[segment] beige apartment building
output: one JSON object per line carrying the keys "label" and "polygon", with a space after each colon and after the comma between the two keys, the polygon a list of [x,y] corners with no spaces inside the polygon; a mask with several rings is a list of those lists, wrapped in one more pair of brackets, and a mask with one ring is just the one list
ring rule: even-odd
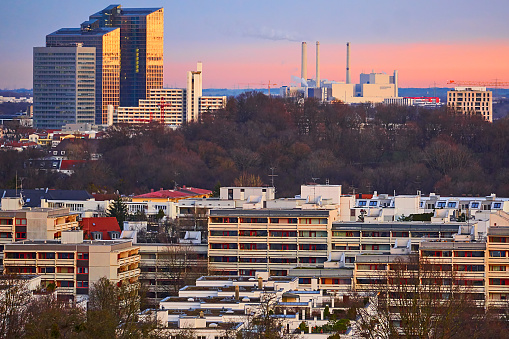
{"label": "beige apartment building", "polygon": [[493,115],[492,100],[493,102],[492,92],[487,90],[486,87],[456,87],[455,89],[447,92],[447,107],[457,113],[469,115],[481,115],[486,121],[493,122]]}
{"label": "beige apartment building", "polygon": [[26,240],[4,245],[4,273],[40,274],[43,285],[55,284],[58,293],[70,295],[88,294],[89,288],[103,276],[115,283],[136,283],[140,274],[139,264],[140,260],[139,247],[133,246],[131,240],[83,240],[83,232],[79,230],[62,232],[61,240]]}
{"label": "beige apartment building", "polygon": [[337,210],[288,210],[284,209],[240,210],[225,210],[211,210],[209,221],[209,273],[215,275],[242,275],[253,276],[256,271],[268,270],[271,276],[284,276],[288,274],[288,270],[297,266],[306,267],[315,267],[327,261],[330,247],[332,223],[337,217]]}

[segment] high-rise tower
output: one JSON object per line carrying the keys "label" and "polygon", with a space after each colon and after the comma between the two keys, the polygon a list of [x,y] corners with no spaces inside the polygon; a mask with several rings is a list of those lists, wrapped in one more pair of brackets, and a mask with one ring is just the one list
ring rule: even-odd
{"label": "high-rise tower", "polygon": [[120,69],[120,106],[138,106],[138,99],[145,99],[151,89],[158,89],[163,87],[163,44],[164,22],[164,8],[123,8],[119,5],[111,5],[103,10],[90,16],[90,21],[96,21],[100,27],[120,27],[120,35],[121,62]]}
{"label": "high-rise tower", "polygon": [[59,47],[34,47],[33,54],[33,84],[34,106],[34,124],[36,128],[53,129],[60,129],[64,124],[87,123],[93,123],[95,112],[95,71],[96,49],[92,47],[84,47],[80,44],[69,45]]}
{"label": "high-rise tower", "polygon": [[106,124],[108,108],[111,104],[115,110],[119,106],[120,96],[120,28],[103,27],[99,27],[98,23],[93,21],[87,21],[81,24],[81,28],[62,28],[46,36],[46,47],[54,47],[67,46],[71,44],[81,43],[84,47],[95,47],[96,52],[95,107],[95,124]]}

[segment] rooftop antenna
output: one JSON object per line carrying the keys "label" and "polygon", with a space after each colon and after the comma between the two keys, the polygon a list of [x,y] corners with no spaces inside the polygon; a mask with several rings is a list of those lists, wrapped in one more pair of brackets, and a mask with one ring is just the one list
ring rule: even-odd
{"label": "rooftop antenna", "polygon": [[317,177],[312,177],[313,183],[316,183],[316,180],[321,179]]}
{"label": "rooftop antenna", "polygon": [[274,177],[275,177],[279,176],[274,174],[274,170],[277,168],[273,167],[270,167],[271,173],[271,174],[267,176],[271,177],[271,186],[274,187],[275,187],[274,184]]}

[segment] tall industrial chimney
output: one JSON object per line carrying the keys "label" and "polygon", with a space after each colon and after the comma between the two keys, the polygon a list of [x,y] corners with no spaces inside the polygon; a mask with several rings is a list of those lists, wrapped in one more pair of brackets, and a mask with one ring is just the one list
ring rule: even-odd
{"label": "tall industrial chimney", "polygon": [[[302,54],[301,73],[301,78],[305,81],[307,81],[307,44],[306,42],[302,42]],[[304,87],[302,83],[301,82],[301,87]]]}
{"label": "tall industrial chimney", "polygon": [[351,83],[350,72],[350,44],[351,43],[347,42],[347,53],[346,70],[346,83],[349,84]]}
{"label": "tall industrial chimney", "polygon": [[394,96],[397,97],[398,97],[398,72],[396,69],[394,72],[394,86],[395,84],[394,92]]}
{"label": "tall industrial chimney", "polygon": [[316,88],[320,88],[321,87],[320,80],[320,44],[318,40],[316,43]]}

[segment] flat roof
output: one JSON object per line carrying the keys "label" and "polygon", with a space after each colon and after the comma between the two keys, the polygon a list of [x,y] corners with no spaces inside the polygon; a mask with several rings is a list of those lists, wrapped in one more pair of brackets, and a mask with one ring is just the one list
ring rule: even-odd
{"label": "flat roof", "polygon": [[488,236],[493,235],[509,235],[509,227],[505,226],[490,226],[488,230]]}
{"label": "flat roof", "polygon": [[350,222],[332,222],[332,230],[366,230],[387,231],[394,230],[401,231],[405,230],[412,231],[458,231],[460,226],[470,226],[466,223],[457,223],[453,224],[447,223],[433,223],[416,221],[414,222],[398,222],[376,223],[366,223],[358,222],[354,223]]}
{"label": "flat roof", "polygon": [[218,216],[251,217],[329,217],[330,210],[307,210],[295,209],[291,210],[287,209],[261,209],[257,210],[243,209],[212,209],[210,212],[210,216]]}
{"label": "flat roof", "polygon": [[447,250],[459,250],[463,249],[468,250],[486,250],[486,243],[482,242],[436,242],[424,242],[420,243],[419,249],[422,250],[430,249]]}

